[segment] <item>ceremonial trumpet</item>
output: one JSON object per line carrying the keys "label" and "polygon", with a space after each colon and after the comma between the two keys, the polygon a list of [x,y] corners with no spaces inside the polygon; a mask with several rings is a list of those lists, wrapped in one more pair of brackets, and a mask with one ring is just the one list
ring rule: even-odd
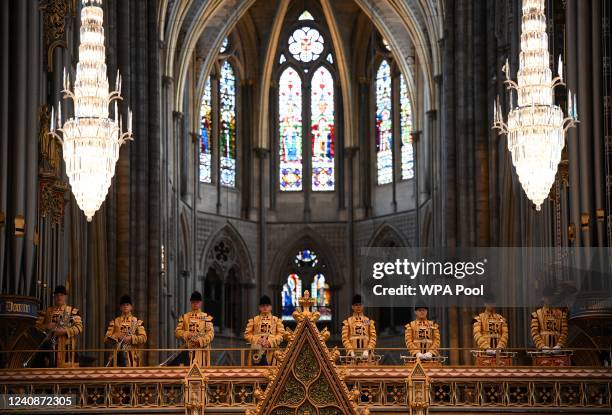
{"label": "ceremonial trumpet", "polygon": [[252,354],[252,359],[254,364],[259,364],[265,352],[265,348],[262,343],[267,341],[268,337],[267,335],[265,336],[261,336],[258,341],[258,342],[252,345],[251,347],[254,351]]}
{"label": "ceremonial trumpet", "polygon": [[252,354],[252,357],[253,363],[258,364],[260,363],[264,353],[263,347],[260,344],[256,344],[251,347],[255,350]]}

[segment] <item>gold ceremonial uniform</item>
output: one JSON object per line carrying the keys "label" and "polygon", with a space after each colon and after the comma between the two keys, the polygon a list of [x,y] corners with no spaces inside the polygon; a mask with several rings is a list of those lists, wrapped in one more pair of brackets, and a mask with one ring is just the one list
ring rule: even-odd
{"label": "gold ceremonial uniform", "polygon": [[434,322],[430,320],[414,320],[405,326],[405,339],[406,345],[411,355],[415,356],[419,353],[430,353],[434,356],[438,355],[440,344],[440,333],[438,325]]}
{"label": "gold ceremonial uniform", "polygon": [[56,367],[71,367],[78,366],[76,359],[77,337],[83,330],[83,324],[78,309],[68,305],[63,305],[58,307],[54,306],[48,307],[44,312],[40,313],[36,322],[36,327],[43,332],[48,330],[46,326],[50,323],[54,323],[58,327],[66,329],[66,334],[58,337],[53,336],[51,339],[51,344],[54,351],[55,363]]}
{"label": "gold ceremonial uniform", "polygon": [[[120,351],[125,353],[125,366],[130,367],[139,366],[141,362],[141,357],[140,348],[147,340],[147,336],[146,331],[141,320],[129,313],[130,314],[120,316],[110,321],[105,337],[106,341],[111,341],[117,345],[114,352],[114,365],[117,366],[117,355]],[[120,338],[123,336],[131,336],[130,343],[121,342]]]}
{"label": "gold ceremonial uniform", "polygon": [[[191,311],[184,314],[180,317],[175,333],[175,338],[185,340],[187,348],[194,349],[189,351],[190,365],[197,363],[200,366],[210,366],[210,355],[209,348],[214,336],[213,317],[204,312],[199,311]],[[189,333],[194,333],[195,337],[188,339]]]}
{"label": "gold ceremonial uniform", "polygon": [[352,313],[354,314],[342,322],[342,343],[344,348],[348,351],[363,351],[367,350],[369,352],[373,351],[376,345],[377,336],[374,319],[372,320],[360,313]]}
{"label": "gold ceremonial uniform", "polygon": [[[261,338],[265,338],[270,344],[270,348],[276,348],[282,343],[285,334],[285,330],[281,319],[269,313],[262,313],[248,320],[244,335],[245,340],[250,344],[252,348],[255,348]],[[274,352],[269,349],[266,353],[266,360],[268,364],[276,364],[273,358]],[[253,364],[253,351],[249,355],[247,365]]]}
{"label": "gold ceremonial uniform", "polygon": [[532,313],[531,328],[531,334],[537,349],[551,348],[558,346],[563,348],[567,339],[568,331],[568,319],[566,310],[561,308],[552,308],[547,306],[543,306]]}
{"label": "gold ceremonial uniform", "polygon": [[488,349],[503,349],[507,347],[508,337],[508,326],[505,318],[497,313],[491,313],[486,311],[474,317],[473,330],[473,335],[479,349],[485,350]]}

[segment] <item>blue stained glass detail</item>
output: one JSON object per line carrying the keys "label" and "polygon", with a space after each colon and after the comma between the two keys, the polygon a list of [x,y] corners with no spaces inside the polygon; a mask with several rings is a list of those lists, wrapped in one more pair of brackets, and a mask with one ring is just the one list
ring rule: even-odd
{"label": "blue stained glass detail", "polygon": [[393,181],[393,156],[392,111],[392,84],[390,67],[387,61],[383,60],[378,69],[376,79],[376,134],[377,156],[377,181],[379,185],[390,183]]}
{"label": "blue stained glass detail", "polygon": [[236,185],[236,81],[233,66],[226,60],[221,67],[220,86],[220,120],[221,122],[219,131],[220,139],[220,175],[221,185],[234,188]]}
{"label": "blue stained glass detail", "polygon": [[200,115],[200,135],[201,139],[200,156],[200,181],[206,183],[212,183],[212,123],[212,104],[211,85],[210,78],[208,78],[205,85],[204,92],[201,104]]}

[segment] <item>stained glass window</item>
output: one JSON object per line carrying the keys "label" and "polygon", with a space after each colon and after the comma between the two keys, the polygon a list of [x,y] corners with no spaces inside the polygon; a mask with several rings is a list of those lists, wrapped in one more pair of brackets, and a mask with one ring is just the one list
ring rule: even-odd
{"label": "stained glass window", "polygon": [[291,268],[287,273],[288,277],[282,288],[282,316],[283,320],[293,320],[292,313],[299,305],[298,300],[303,294],[303,289],[310,290],[310,295],[314,300],[315,310],[321,314],[320,320],[331,320],[331,295],[329,283],[322,271],[326,269],[325,265],[321,263],[320,259],[315,251],[310,249],[299,250],[292,258]]}
{"label": "stained glass window", "polygon": [[327,321],[331,320],[330,293],[329,286],[326,282],[324,274],[319,273],[313,277],[313,281],[311,285],[311,296],[315,301],[315,305],[316,309],[320,314],[319,321]]}
{"label": "stained glass window", "polygon": [[305,20],[314,20],[314,19],[312,15],[309,11],[305,10],[300,16],[298,20],[302,21]]}
{"label": "stained glass window", "polygon": [[293,320],[292,314],[295,309],[298,305],[298,300],[302,295],[302,282],[299,275],[293,273],[287,276],[287,282],[283,285],[282,292],[282,320]]}
{"label": "stained glass window", "polygon": [[288,40],[288,50],[298,62],[310,62],[318,59],[324,49],[324,39],[317,29],[305,26],[295,30]]}
{"label": "stained glass window", "polygon": [[376,76],[376,134],[377,156],[377,174],[378,184],[386,184],[393,182],[393,159],[392,112],[392,83],[389,63],[384,59],[378,69]]}
{"label": "stained glass window", "polygon": [[299,251],[296,255],[294,259],[294,264],[298,267],[302,268],[303,267],[314,267],[318,265],[318,260],[317,255],[314,251],[310,250],[302,250],[304,251]]}
{"label": "stained glass window", "polygon": [[225,53],[227,49],[229,42],[228,38],[226,37],[223,41],[221,46],[220,49],[220,53]]}
{"label": "stained glass window", "polygon": [[400,77],[400,94],[401,148],[401,163],[402,179],[404,180],[414,178],[414,158],[412,140],[412,108],[408,93],[408,89],[406,81],[402,74]]}
{"label": "stained glass window", "polygon": [[229,187],[235,187],[236,183],[236,81],[233,66],[226,60],[221,67],[220,84],[220,127],[219,131],[220,139],[220,175],[221,185]]}
{"label": "stained glass window", "polygon": [[285,69],[280,78],[279,87],[279,135],[280,143],[279,147],[280,165],[280,191],[302,191],[302,86],[301,78],[295,69],[290,67]]}
{"label": "stained glass window", "polygon": [[324,67],[319,67],[315,72],[311,81],[311,130],[312,152],[312,189],[315,191],[329,191],[334,190],[335,178],[334,173],[335,135],[334,112],[334,81],[330,72]]}
{"label": "stained glass window", "polygon": [[201,104],[200,115],[201,119],[200,126],[201,145],[200,150],[200,172],[199,176],[201,182],[208,183],[212,183],[212,155],[211,148],[212,121],[212,104],[211,85],[210,78],[208,78],[205,85],[204,92]]}

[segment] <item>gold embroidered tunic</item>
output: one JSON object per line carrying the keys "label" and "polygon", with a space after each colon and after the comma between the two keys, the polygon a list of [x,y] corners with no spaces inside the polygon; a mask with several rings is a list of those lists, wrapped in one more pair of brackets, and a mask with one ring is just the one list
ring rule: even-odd
{"label": "gold embroidered tunic", "polygon": [[[141,362],[141,355],[140,348],[147,340],[147,336],[146,331],[141,320],[129,313],[130,314],[120,316],[110,321],[104,340],[114,342],[118,347],[114,350],[114,365],[117,366],[117,353],[125,352],[125,364],[129,367],[139,366]],[[132,336],[129,343],[121,342],[121,336]]]}
{"label": "gold embroidered tunic", "polygon": [[[281,319],[269,313],[261,313],[248,320],[244,335],[245,340],[254,348],[263,339],[268,340],[270,348],[277,348],[283,341],[285,334],[285,330]],[[266,359],[268,364],[276,364],[273,358],[274,352],[269,349],[266,353]],[[253,353],[251,352],[248,357],[248,365],[252,364],[252,357]]]}
{"label": "gold embroidered tunic", "polygon": [[70,367],[79,366],[76,358],[77,338],[83,330],[83,324],[78,309],[68,305],[54,306],[48,307],[45,311],[40,313],[36,322],[36,326],[40,331],[48,331],[47,325],[52,322],[58,327],[66,329],[66,334],[58,336],[53,335],[51,339],[51,343],[53,350],[56,367]]}
{"label": "gold embroidered tunic", "polygon": [[411,355],[415,356],[419,353],[430,353],[434,356],[438,355],[440,344],[440,333],[438,325],[434,322],[430,320],[425,319],[423,320],[414,320],[405,326],[405,338],[406,346],[411,354]]}
{"label": "gold embroidered tunic", "polygon": [[499,314],[484,311],[474,318],[473,327],[473,335],[479,349],[485,350],[488,349],[503,349],[507,347],[508,337],[508,326],[505,318]]}
{"label": "gold embroidered tunic", "polygon": [[189,349],[190,365],[196,363],[200,366],[210,366],[210,345],[214,337],[213,317],[204,312],[199,311],[191,311],[182,315],[179,319],[175,332],[175,338],[184,340]]}
{"label": "gold embroidered tunic", "polygon": [[545,306],[532,313],[531,326],[531,334],[537,349],[552,348],[559,346],[560,349],[565,347],[568,333],[568,328],[567,313],[565,309],[559,308],[553,308]]}
{"label": "gold embroidered tunic", "polygon": [[361,313],[354,313],[350,317],[343,321],[342,326],[342,340],[343,346],[347,351],[354,351],[358,350],[371,352],[376,347],[377,335],[374,321],[365,316]]}

